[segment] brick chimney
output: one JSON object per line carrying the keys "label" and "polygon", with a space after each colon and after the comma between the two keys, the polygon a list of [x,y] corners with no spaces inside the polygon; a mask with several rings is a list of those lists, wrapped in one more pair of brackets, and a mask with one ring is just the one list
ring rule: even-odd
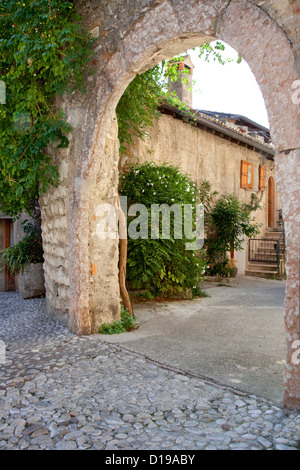
{"label": "brick chimney", "polygon": [[[173,82],[169,81],[169,92],[174,92],[175,91],[178,98],[183,102],[190,108],[192,108],[192,90],[191,92],[193,70],[194,66],[189,55],[183,57],[184,61],[179,61],[177,62],[179,70],[181,71],[185,69],[189,69],[191,73],[189,74],[185,73],[181,73],[177,81]],[[185,80],[183,83],[180,78],[184,78]]]}

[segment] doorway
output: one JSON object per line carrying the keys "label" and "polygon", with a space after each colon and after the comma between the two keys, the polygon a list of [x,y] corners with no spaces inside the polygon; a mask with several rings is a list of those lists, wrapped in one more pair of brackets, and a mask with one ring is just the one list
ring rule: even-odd
{"label": "doorway", "polygon": [[270,175],[268,182],[268,228],[275,228],[275,205],[276,207],[275,198],[275,183],[274,178]]}
{"label": "doorway", "polygon": [[[11,219],[2,219],[0,222],[0,248],[5,249],[12,245],[13,245],[13,223]],[[15,291],[15,276],[9,273],[6,265],[0,273],[0,291]]]}

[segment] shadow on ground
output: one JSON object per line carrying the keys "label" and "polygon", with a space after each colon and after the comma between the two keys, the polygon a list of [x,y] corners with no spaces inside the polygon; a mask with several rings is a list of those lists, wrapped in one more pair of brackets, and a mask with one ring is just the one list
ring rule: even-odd
{"label": "shadow on ground", "polygon": [[127,349],[141,354],[160,363],[213,381],[219,384],[235,388],[241,391],[266,398],[280,404],[283,396],[283,373],[285,358],[285,333],[283,315],[283,308],[285,289],[285,281],[271,280],[240,276],[227,287],[216,283],[205,283],[205,288],[210,297],[187,301],[134,304],[134,311],[140,328],[133,332],[110,336],[100,335],[102,340],[119,345]]}

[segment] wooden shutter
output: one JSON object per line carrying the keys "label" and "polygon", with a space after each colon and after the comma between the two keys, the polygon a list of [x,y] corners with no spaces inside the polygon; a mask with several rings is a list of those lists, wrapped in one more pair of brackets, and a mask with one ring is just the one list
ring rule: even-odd
{"label": "wooden shutter", "polygon": [[241,163],[241,177],[240,184],[241,188],[248,188],[248,169],[249,163],[246,161],[242,160]]}
{"label": "wooden shutter", "polygon": [[254,163],[249,163],[248,170],[248,178],[249,176],[249,166],[251,169],[251,178],[250,183],[248,180],[248,188],[251,189],[253,188],[254,180]]}
{"label": "wooden shutter", "polygon": [[[254,164],[247,161],[242,160],[241,163],[241,188],[250,189],[254,188],[253,187],[254,179]],[[249,176],[251,176],[250,182],[249,180]]]}
{"label": "wooden shutter", "polygon": [[264,191],[265,187],[265,169],[264,165],[259,165],[259,189],[260,191]]}

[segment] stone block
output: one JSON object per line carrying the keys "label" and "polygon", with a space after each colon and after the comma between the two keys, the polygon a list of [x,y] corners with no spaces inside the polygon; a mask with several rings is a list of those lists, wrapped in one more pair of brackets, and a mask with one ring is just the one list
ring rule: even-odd
{"label": "stone block", "polygon": [[25,267],[24,272],[17,275],[17,285],[21,295],[25,299],[32,298],[40,296],[45,294],[45,287],[43,267],[43,263],[31,263]]}

